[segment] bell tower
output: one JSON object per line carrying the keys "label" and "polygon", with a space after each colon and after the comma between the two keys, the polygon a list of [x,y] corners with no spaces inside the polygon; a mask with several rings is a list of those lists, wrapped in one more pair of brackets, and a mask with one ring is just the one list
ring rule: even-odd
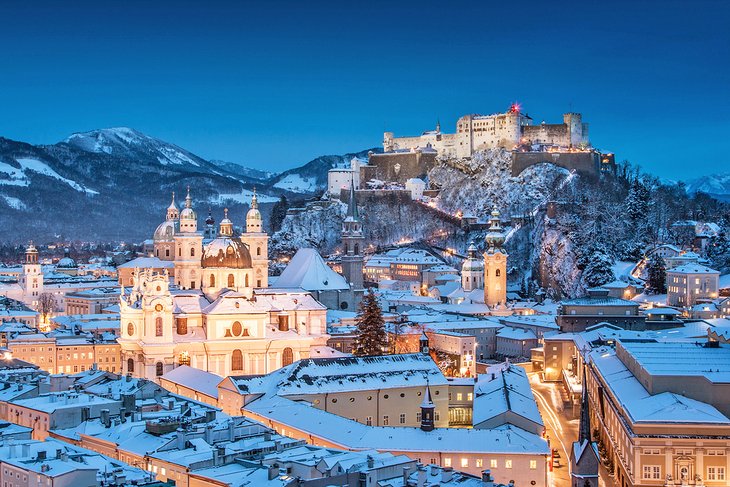
{"label": "bell tower", "polygon": [[342,273],[346,280],[351,286],[351,290],[358,290],[363,289],[363,251],[364,237],[362,225],[359,215],[355,194],[354,181],[351,181],[350,193],[347,214],[343,222],[341,236],[343,245],[342,268]]}
{"label": "bell tower", "polygon": [[499,211],[495,208],[491,214],[489,230],[485,239],[488,246],[487,250],[484,255],[484,301],[490,308],[506,304],[506,267],[508,254],[503,248],[505,237],[501,224]]}
{"label": "bell tower", "polygon": [[197,216],[192,206],[192,199],[190,195],[190,188],[188,187],[185,202],[185,206],[179,216],[179,225],[180,231],[174,235],[175,245],[175,257],[174,261],[175,269],[175,282],[182,289],[200,289],[201,277],[200,273],[201,267],[202,245],[203,236],[197,229]]}
{"label": "bell tower", "polygon": [[259,207],[258,200],[255,188],[254,189],[249,209],[246,215],[246,231],[241,235],[241,239],[249,248],[253,270],[253,287],[260,288],[264,288],[268,287],[268,266],[269,262],[268,255],[268,235],[263,228],[263,220]]}
{"label": "bell tower", "polygon": [[27,305],[34,307],[38,305],[39,297],[43,292],[43,275],[41,267],[39,263],[39,256],[38,251],[31,241],[25,251],[25,261],[22,268],[22,273],[19,277],[19,283],[23,292],[23,302]]}
{"label": "bell tower", "polygon": [[468,256],[463,263],[461,276],[462,280],[462,289],[466,292],[470,292],[476,289],[482,288],[484,284],[484,264],[477,254],[477,249],[473,242],[472,242],[468,248]]}

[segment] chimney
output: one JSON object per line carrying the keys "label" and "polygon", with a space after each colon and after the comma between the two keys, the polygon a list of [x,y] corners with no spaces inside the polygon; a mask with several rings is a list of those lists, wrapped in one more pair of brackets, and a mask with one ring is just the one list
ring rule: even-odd
{"label": "chimney", "polygon": [[[30,457],[30,444],[26,443],[25,443],[23,444],[22,445],[22,452],[21,454],[22,458],[26,458]],[[39,454],[40,456],[40,451]]]}
{"label": "chimney", "polygon": [[214,444],[213,443],[213,424],[209,423],[205,425],[204,432],[204,438],[206,442],[210,445]]}
{"label": "chimney", "polygon": [[408,467],[403,467],[403,485],[406,486],[408,485],[408,481],[410,474],[410,468]]}
{"label": "chimney", "polygon": [[215,421],[216,415],[216,411],[211,409],[205,411],[205,422],[208,423]]}
{"label": "chimney", "polygon": [[368,455],[367,458],[367,467],[370,469],[374,468],[374,458],[370,455]]}
{"label": "chimney", "polygon": [[233,418],[231,418],[228,423],[228,437],[229,441],[235,441],[235,423]]}
{"label": "chimney", "polygon": [[168,405],[167,409],[169,410],[173,410],[174,408],[174,401],[175,400],[171,399],[168,401]]}
{"label": "chimney", "polygon": [[130,376],[132,375],[128,374],[125,377],[125,381],[127,382],[131,382],[132,377]]}
{"label": "chimney", "polygon": [[444,467],[442,470],[442,482],[449,482],[452,480],[453,474],[453,468],[451,467]]}
{"label": "chimney", "polygon": [[421,464],[418,464],[417,469],[417,481],[416,486],[419,487],[425,487],[426,482],[427,478],[427,470],[425,466]]}
{"label": "chimney", "polygon": [[81,410],[81,422],[83,423],[89,420],[90,416],[90,408],[88,407],[82,407]]}
{"label": "chimney", "polygon": [[491,470],[487,469],[483,471],[482,472],[482,482],[484,486],[485,487],[494,487],[494,481],[491,475]]}
{"label": "chimney", "polygon": [[60,459],[62,451],[61,449],[56,449],[55,456],[56,459]]}
{"label": "chimney", "polygon": [[110,417],[110,410],[105,408],[106,409],[101,409],[100,413],[100,417],[101,421],[104,425],[106,428],[110,428],[111,424]]}
{"label": "chimney", "polygon": [[185,437],[185,430],[181,428],[178,428],[175,435],[176,439],[176,446],[178,450],[184,450],[186,442]]}
{"label": "chimney", "polygon": [[268,467],[268,480],[272,480],[276,478],[278,476],[279,472],[279,468],[277,464]]}
{"label": "chimney", "polygon": [[120,407],[120,421],[121,423],[125,423],[126,421],[126,410],[123,406],[121,409]]}

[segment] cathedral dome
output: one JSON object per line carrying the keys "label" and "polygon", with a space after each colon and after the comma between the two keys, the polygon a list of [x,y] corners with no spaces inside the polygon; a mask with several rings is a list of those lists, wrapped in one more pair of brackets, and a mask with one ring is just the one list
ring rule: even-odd
{"label": "cathedral dome", "polygon": [[177,232],[177,222],[173,220],[167,220],[158,226],[154,233],[153,240],[157,242],[162,241],[173,241],[174,236]]}
{"label": "cathedral dome", "polygon": [[229,236],[219,236],[213,240],[204,247],[201,263],[203,268],[223,268],[246,269],[252,268],[252,259],[248,248],[240,239]]}
{"label": "cathedral dome", "polygon": [[77,264],[72,258],[68,257],[63,257],[65,258],[60,259],[56,266],[57,268],[68,269],[74,269],[78,267]]}

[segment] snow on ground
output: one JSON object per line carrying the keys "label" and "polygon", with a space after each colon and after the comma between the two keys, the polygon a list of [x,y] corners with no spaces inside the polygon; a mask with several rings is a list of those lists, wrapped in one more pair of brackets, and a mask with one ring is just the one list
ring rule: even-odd
{"label": "snow on ground", "polygon": [[645,304],[652,303],[655,305],[659,305],[661,306],[666,305],[667,301],[667,294],[661,294],[651,295],[643,293],[637,295],[632,299],[633,301]]}
{"label": "snow on ground", "polygon": [[623,261],[616,261],[612,267],[613,272],[617,280],[624,280],[631,276],[631,272],[637,264],[635,262]]}
{"label": "snow on ground", "polygon": [[[244,189],[242,192],[236,193],[222,193],[208,199],[209,202],[213,204],[222,205],[231,201],[247,205],[250,204],[253,192]],[[257,193],[257,198],[259,203],[273,203],[279,201],[279,198],[265,194]]]}
{"label": "snow on ground", "polygon": [[0,178],[0,185],[28,186],[29,182],[25,176],[22,170],[14,167],[6,163],[0,162],[0,175],[3,175]]}
{"label": "snow on ground", "polygon": [[77,191],[92,194],[100,194],[96,191],[85,187],[72,180],[62,177],[47,165],[43,162],[36,159],[28,158],[20,158],[15,160],[22,166],[23,171],[31,171],[57,179],[67,184]]}
{"label": "snow on ground", "polygon": [[314,177],[310,178],[303,178],[298,174],[289,174],[276,183],[274,187],[287,190],[294,192],[307,192],[312,193],[316,191],[316,181]]}
{"label": "snow on ground", "polygon": [[0,195],[5,201],[7,205],[15,209],[22,210],[26,208],[25,204],[19,199],[17,198],[4,195]]}

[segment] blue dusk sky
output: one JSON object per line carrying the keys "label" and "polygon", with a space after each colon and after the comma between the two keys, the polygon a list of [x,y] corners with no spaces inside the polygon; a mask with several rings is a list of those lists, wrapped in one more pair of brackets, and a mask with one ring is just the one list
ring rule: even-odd
{"label": "blue dusk sky", "polygon": [[724,0],[567,2],[419,1],[316,2],[172,1],[57,1],[7,0],[0,14],[0,136],[35,143],[54,143],[74,132],[124,125],[177,144],[206,158],[230,160],[265,170],[283,170],[323,154],[339,154],[381,145],[383,130],[409,136],[432,128],[439,118],[444,131],[452,131],[460,114],[504,112],[515,100],[537,121],[560,122],[564,111],[582,111],[594,145],[667,179],[685,179],[727,170],[730,117],[730,2]]}

